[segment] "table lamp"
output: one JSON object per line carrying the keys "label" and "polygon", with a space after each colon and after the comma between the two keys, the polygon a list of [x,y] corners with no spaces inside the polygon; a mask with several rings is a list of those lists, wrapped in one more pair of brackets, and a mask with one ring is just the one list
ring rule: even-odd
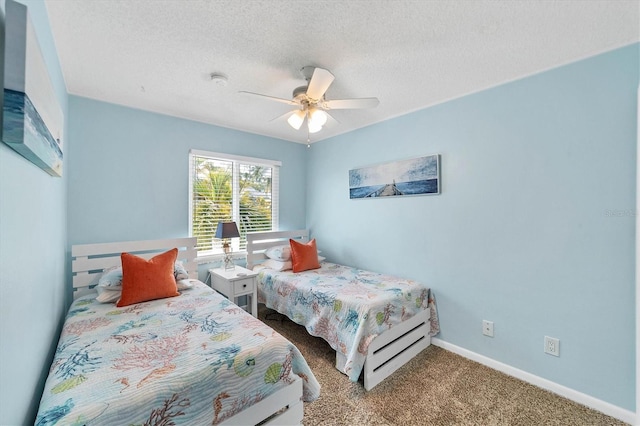
{"label": "table lamp", "polygon": [[224,262],[224,269],[227,270],[234,269],[235,265],[233,262],[231,253],[230,238],[236,238],[240,236],[236,223],[232,221],[232,222],[218,222],[215,238],[221,239],[223,240]]}

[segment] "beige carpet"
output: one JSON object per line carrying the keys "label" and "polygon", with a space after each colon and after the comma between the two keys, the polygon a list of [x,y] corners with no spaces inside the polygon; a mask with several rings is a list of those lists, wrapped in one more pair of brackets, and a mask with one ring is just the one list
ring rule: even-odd
{"label": "beige carpet", "polygon": [[303,327],[260,305],[259,318],[293,342],[302,352],[322,387],[321,398],[311,403],[305,403],[304,425],[403,425],[589,425],[624,425],[624,423],[561,397],[432,345],[369,392],[365,392],[362,383],[353,383],[334,367],[335,353],[324,340],[310,336]]}

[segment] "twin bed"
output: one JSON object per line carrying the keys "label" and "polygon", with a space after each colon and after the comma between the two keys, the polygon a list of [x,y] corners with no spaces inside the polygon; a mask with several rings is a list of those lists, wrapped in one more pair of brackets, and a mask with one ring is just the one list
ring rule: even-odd
{"label": "twin bed", "polygon": [[297,273],[286,269],[278,271],[268,267],[274,263],[268,260],[270,248],[286,247],[290,239],[302,243],[309,242],[308,230],[290,231],[252,233],[247,235],[247,267],[258,271],[258,301],[288,317],[293,321],[304,326],[310,334],[325,339],[336,352],[336,368],[348,376],[351,381],[357,381],[363,371],[365,389],[370,390],[429,345],[431,337],[439,332],[439,325],[434,297],[428,287],[415,281],[321,261],[320,268]]}
{"label": "twin bed", "polygon": [[[77,295],[68,312],[41,401],[35,425],[198,424],[300,424],[303,416],[303,401],[312,401],[319,396],[320,386],[298,349],[281,335],[197,280],[196,238],[73,246],[72,251],[73,285]],[[174,247],[179,249],[177,259],[181,261],[188,278],[183,284],[191,287],[181,291],[179,296],[147,301],[123,307],[97,301],[95,291],[88,288],[120,264],[121,252],[128,252],[147,259]]]}
{"label": "twin bed", "polygon": [[[68,312],[40,404],[36,425],[196,424],[289,425],[303,422],[303,401],[313,401],[320,396],[320,385],[299,350],[281,335],[198,280],[196,238],[181,238],[164,240],[78,245],[71,247],[74,300]],[[309,241],[308,230],[247,234],[247,268],[258,268],[258,300],[304,326],[311,334],[325,339],[336,351],[336,367],[355,382],[364,373],[364,386],[368,391],[429,345],[431,336],[439,330],[434,298],[429,288],[416,282],[325,262],[320,263],[320,268],[298,273],[270,269],[264,266],[267,248],[289,243],[289,239],[301,242]],[[174,272],[179,292],[177,296],[147,300],[121,307],[105,300],[105,295],[119,295],[117,286],[106,288],[102,285],[122,284],[128,272],[119,269],[121,282],[112,277],[121,265],[121,253],[129,253],[143,259],[152,259],[172,248],[179,249]]]}

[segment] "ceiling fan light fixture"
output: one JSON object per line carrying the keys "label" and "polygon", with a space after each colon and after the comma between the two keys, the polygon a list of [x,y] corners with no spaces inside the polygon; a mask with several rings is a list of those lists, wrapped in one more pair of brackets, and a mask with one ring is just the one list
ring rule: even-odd
{"label": "ceiling fan light fixture", "polygon": [[316,133],[322,130],[322,125],[317,124],[310,120],[307,121],[308,129],[309,133]]}
{"label": "ceiling fan light fixture", "polygon": [[309,112],[309,121],[312,123],[314,127],[318,126],[321,128],[325,125],[328,119],[328,114],[324,111],[320,109],[315,108],[311,108]]}
{"label": "ceiling fan light fixture", "polygon": [[334,75],[329,70],[311,66],[305,66],[301,71],[308,85],[295,88],[292,99],[285,99],[257,93],[241,91],[245,93],[294,106],[295,110],[284,114],[283,117],[288,115],[287,122],[294,130],[300,130],[306,119],[307,135],[309,141],[309,134],[316,133],[322,130],[330,117],[336,121],[327,111],[338,109],[350,109],[373,108],[379,104],[378,98],[337,99],[329,100],[325,98],[326,91],[335,79]]}
{"label": "ceiling fan light fixture", "polygon": [[289,125],[296,130],[299,130],[304,120],[305,116],[305,112],[302,110],[298,110],[291,114],[290,116],[287,121],[288,121]]}

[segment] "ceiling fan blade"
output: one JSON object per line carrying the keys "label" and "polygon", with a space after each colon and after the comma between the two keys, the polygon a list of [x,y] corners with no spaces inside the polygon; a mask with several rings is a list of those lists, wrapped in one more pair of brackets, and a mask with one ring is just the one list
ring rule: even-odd
{"label": "ceiling fan blade", "polygon": [[280,115],[269,120],[269,122],[280,121],[286,121],[286,120],[295,110],[293,111],[288,111],[283,114]]}
{"label": "ceiling fan blade", "polygon": [[245,91],[239,91],[239,93],[243,93],[255,96],[257,96],[271,100],[283,103],[290,105],[294,105],[298,107],[299,103],[293,100],[274,97],[257,93]]}
{"label": "ceiling fan blade", "polygon": [[320,68],[315,68],[312,76],[309,82],[308,88],[306,93],[308,97],[314,100],[320,100],[324,95],[326,91],[329,87],[335,78],[333,74],[327,70]]}
{"label": "ceiling fan blade", "polygon": [[322,107],[328,109],[356,109],[371,108],[375,107],[379,104],[379,100],[376,98],[361,98],[357,99],[343,99],[329,100],[322,103]]}
{"label": "ceiling fan blade", "polygon": [[338,120],[326,111],[328,118],[328,123],[336,123],[340,124],[340,121]]}

